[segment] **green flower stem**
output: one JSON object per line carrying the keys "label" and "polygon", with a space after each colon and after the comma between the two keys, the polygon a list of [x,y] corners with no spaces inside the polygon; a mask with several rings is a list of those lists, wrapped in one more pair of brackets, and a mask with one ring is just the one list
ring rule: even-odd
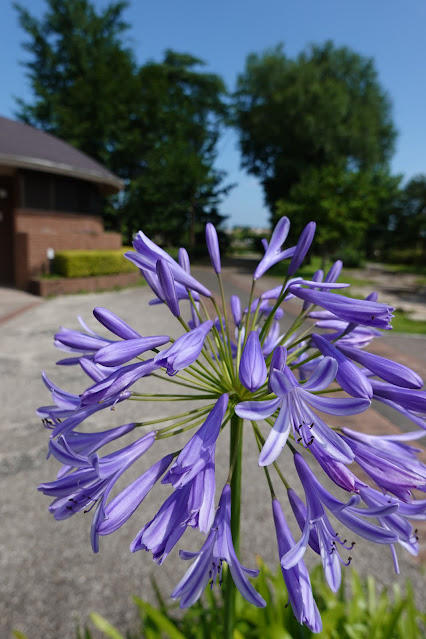
{"label": "green flower stem", "polygon": [[216,311],[219,320],[222,336],[222,340],[220,334],[217,328],[213,325],[212,331],[216,338],[216,342],[218,346],[220,352],[223,365],[222,367],[224,372],[226,371],[227,376],[228,376],[231,383],[232,383],[230,371],[233,372],[232,354],[230,350],[230,341],[227,346],[225,336],[225,329],[223,324],[222,315],[215,299],[212,297],[211,299]]}
{"label": "green flower stem", "polygon": [[242,320],[240,326],[238,330],[237,345],[236,369],[236,372],[239,372],[239,369],[242,351],[241,336],[243,325],[243,324]]}
{"label": "green flower stem", "polygon": [[[313,325],[307,328],[298,338],[298,339],[291,343],[288,347],[289,350],[293,348],[304,341],[307,337],[308,338],[315,328],[315,326]],[[280,345],[284,342],[284,338],[281,339],[279,345]]]}
{"label": "green flower stem", "polygon": [[202,407],[171,416],[172,417],[163,417],[153,420],[136,423],[136,427],[142,427],[170,421],[191,415],[194,415],[194,418],[198,417],[200,413],[202,413],[205,411],[209,411],[213,408],[214,404],[207,405],[209,406]]}
{"label": "green flower stem", "polygon": [[202,417],[201,421],[204,421],[203,417],[211,411],[211,407],[205,407],[199,411],[198,414],[186,416],[185,418],[181,420],[168,425],[162,428],[157,431],[157,435],[161,435],[162,433],[167,432],[175,428],[175,427],[184,425],[189,423],[189,422],[198,420]]}
{"label": "green flower stem", "polygon": [[[258,444],[260,450],[265,442],[265,439],[255,421],[251,421]],[[277,462],[273,462],[273,465],[282,482],[288,491],[290,487],[289,483],[287,482],[278,465]],[[270,481],[269,474],[267,474],[268,484],[270,484],[270,488],[272,488],[272,484]],[[287,445],[295,452],[291,444],[287,441]],[[265,469],[266,472],[266,466]]]}
{"label": "green flower stem", "polygon": [[[222,360],[224,358],[222,348],[222,343],[217,329],[213,325],[213,333],[215,336],[215,341],[218,349],[221,353]],[[214,363],[212,357],[207,354],[204,350],[202,352],[205,358],[206,358],[218,377],[221,377],[221,373]],[[203,301],[200,298],[200,304],[207,318],[210,319],[207,309]],[[216,351],[213,346],[209,335],[207,335],[207,341],[211,351],[214,355]],[[211,298],[213,303],[214,303],[214,298]],[[200,362],[197,363],[201,366]]]}
{"label": "green flower stem", "polygon": [[[228,479],[231,489],[231,534],[235,551],[238,555],[239,551],[240,525],[241,493],[242,461],[242,448],[243,420],[234,413],[231,418],[230,439],[230,469]],[[235,622],[235,609],[236,587],[233,580],[228,566],[226,578],[224,621],[224,639],[232,639]]]}
{"label": "green flower stem", "polygon": [[248,305],[247,310],[245,332],[244,341],[243,345],[244,347],[247,340],[249,331],[250,313],[254,292],[256,281],[257,280],[253,280],[250,292]]}
{"label": "green flower stem", "polygon": [[178,424],[174,424],[159,430],[157,434],[155,439],[158,440],[168,438],[192,429],[202,424],[205,420],[203,418],[188,425],[184,427],[175,429],[175,427],[185,423],[191,421],[190,419],[184,420]]}
{"label": "green flower stem", "polygon": [[169,376],[165,376],[155,373],[151,373],[152,376],[167,382],[177,384],[181,386],[195,390],[200,390],[200,387],[210,392],[217,392],[218,388],[199,382],[195,385],[191,383],[187,383],[173,378]]}
{"label": "green flower stem", "polygon": [[[266,466],[263,466],[264,470],[267,481],[272,499],[275,499],[276,497],[273,487],[269,472]],[[259,437],[259,432],[256,432],[257,429],[254,426],[254,422],[252,422],[254,434],[259,451],[260,452],[262,448],[262,443]]]}
{"label": "green flower stem", "polygon": [[[274,306],[268,316],[261,330],[260,335],[260,340],[262,344],[266,336],[270,326],[273,320],[275,313],[283,301],[286,293],[285,288],[288,281],[288,277],[287,275],[284,281],[279,295]],[[250,305],[249,308],[250,311]]]}
{"label": "green flower stem", "polygon": [[250,332],[254,330],[255,330],[255,328],[258,318],[260,307],[262,301],[261,297],[259,297],[255,312],[254,311],[253,317],[250,328]]}
{"label": "green flower stem", "polygon": [[[233,365],[230,330],[229,327],[230,323],[228,317],[228,310],[224,292],[223,281],[220,273],[217,275],[220,287],[221,298],[222,302],[223,312],[225,319],[225,325],[227,341],[228,348],[227,349],[228,354],[228,358],[230,365],[229,369],[235,382],[235,373]],[[222,324],[221,321],[222,334],[225,335]]]}
{"label": "green flower stem", "polygon": [[172,395],[164,394],[160,395],[158,394],[154,395],[150,394],[133,393],[129,399],[135,401],[164,401],[165,399],[168,401],[185,401],[192,400],[190,401],[205,400],[210,400],[217,399],[217,395],[211,395],[213,394],[205,395]]}

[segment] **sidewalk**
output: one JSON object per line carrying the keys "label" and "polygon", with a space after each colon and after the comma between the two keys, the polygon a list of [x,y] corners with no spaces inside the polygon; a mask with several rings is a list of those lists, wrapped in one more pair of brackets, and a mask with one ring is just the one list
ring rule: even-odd
{"label": "sidewalk", "polygon": [[30,309],[44,301],[39,297],[16,289],[3,286],[0,286],[0,325],[5,323],[22,313]]}

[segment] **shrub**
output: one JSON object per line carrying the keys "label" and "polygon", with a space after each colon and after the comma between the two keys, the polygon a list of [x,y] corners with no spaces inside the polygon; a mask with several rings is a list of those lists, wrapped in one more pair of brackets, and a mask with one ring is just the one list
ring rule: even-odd
{"label": "shrub", "polygon": [[123,246],[120,250],[74,250],[58,251],[55,256],[53,268],[55,274],[67,278],[85,277],[106,275],[130,272],[135,271],[135,265],[124,258],[124,254],[129,248]]}

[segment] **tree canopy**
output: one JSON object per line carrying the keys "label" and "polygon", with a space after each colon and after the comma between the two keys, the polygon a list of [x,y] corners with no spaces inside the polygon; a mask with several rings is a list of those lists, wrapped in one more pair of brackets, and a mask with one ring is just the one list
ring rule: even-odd
{"label": "tree canopy", "polygon": [[137,87],[136,64],[131,51],[124,46],[123,36],[128,26],[121,16],[128,2],[120,1],[111,4],[98,12],[90,0],[47,0],[48,9],[40,21],[33,17],[25,7],[15,4],[20,24],[28,37],[23,47],[31,56],[24,64],[34,97],[29,101],[18,100],[17,116],[25,122],[62,138],[114,171],[114,153],[120,148],[127,136],[129,120],[136,107]]}
{"label": "tree canopy", "polygon": [[29,101],[18,100],[18,117],[26,122],[60,137],[102,163],[125,180],[127,187],[125,193],[116,198],[115,206],[106,208],[104,218],[109,226],[120,227],[130,241],[133,232],[143,226],[147,231],[161,234],[165,242],[185,242],[194,245],[197,228],[202,219],[211,216],[218,224],[223,218],[217,210],[222,195],[231,187],[222,185],[224,174],[215,167],[217,142],[225,112],[225,86],[219,76],[198,70],[204,63],[191,55],[167,51],[161,64],[151,61],[139,67],[130,49],[124,44],[128,26],[122,16],[128,3],[124,1],[113,2],[100,11],[92,0],[47,0],[48,10],[39,21],[24,7],[16,3],[20,23],[27,36],[24,46],[31,56],[25,63],[34,97]]}
{"label": "tree canopy", "polygon": [[[371,213],[378,182],[383,186],[387,180],[380,179],[388,172],[388,163],[392,155],[396,133],[392,122],[390,100],[380,85],[372,60],[363,57],[344,47],[336,48],[330,41],[321,46],[314,45],[294,59],[289,59],[281,45],[260,55],[252,54],[248,56],[244,72],[238,77],[237,88],[234,98],[234,121],[239,133],[243,167],[260,178],[272,219],[285,210],[297,212],[298,228],[312,218],[312,206],[321,199],[315,211],[329,209],[324,233],[331,231],[341,215],[340,225],[349,236]],[[352,195],[357,202],[349,202]]]}
{"label": "tree canopy", "polygon": [[135,170],[132,186],[126,205],[128,224],[143,222],[149,232],[159,232],[172,244],[184,236],[189,245],[194,246],[197,229],[206,216],[214,215],[217,223],[221,218],[216,210],[222,196],[231,186],[222,186],[224,173],[216,169],[217,144],[226,111],[224,100],[226,90],[220,76],[198,71],[197,67],[204,66],[202,61],[188,54],[182,54],[167,50],[161,63],[149,62],[140,68],[138,74],[140,93],[139,128],[145,132],[140,138],[139,163]]}

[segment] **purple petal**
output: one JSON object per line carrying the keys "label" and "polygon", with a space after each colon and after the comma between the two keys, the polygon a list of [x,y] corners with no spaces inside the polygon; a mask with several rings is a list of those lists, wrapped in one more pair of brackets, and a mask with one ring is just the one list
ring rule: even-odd
{"label": "purple petal", "polygon": [[246,419],[255,421],[267,418],[273,414],[281,404],[281,398],[276,398],[276,399],[261,401],[246,401],[236,405],[235,411],[238,416]]}
{"label": "purple petal", "polygon": [[190,274],[190,262],[188,253],[186,249],[182,247],[179,249],[178,256],[178,260],[179,264],[184,271],[189,274]]}
{"label": "purple petal", "polygon": [[93,314],[97,320],[111,332],[123,339],[139,338],[141,335],[120,318],[112,312],[106,309],[99,307],[94,307]]}
{"label": "purple petal", "polygon": [[231,309],[235,325],[239,327],[241,320],[241,303],[239,297],[235,295],[231,295],[230,301]]}
{"label": "purple petal", "polygon": [[285,445],[289,435],[291,426],[290,414],[286,400],[284,398],[280,411],[260,453],[258,465],[263,466],[271,464],[276,460]]}
{"label": "purple petal", "polygon": [[249,335],[244,349],[241,358],[239,370],[239,378],[244,387],[253,392],[261,387],[266,380],[267,376],[267,370],[259,338],[257,331],[252,331]]}
{"label": "purple petal", "polygon": [[129,361],[147,351],[168,343],[170,338],[164,335],[156,336],[142,337],[135,339],[129,339],[106,346],[99,350],[94,357],[94,361],[98,364],[106,366],[118,366]]}
{"label": "purple petal", "polygon": [[305,227],[301,234],[297,244],[295,252],[288,269],[288,276],[292,276],[297,270],[303,261],[309,249],[313,239],[315,233],[316,227],[315,222],[309,222]]}
{"label": "purple petal", "polygon": [[415,389],[421,389],[423,385],[423,381],[420,376],[409,368],[405,366],[371,353],[349,347],[339,343],[338,347],[345,355],[354,360],[371,371],[376,375],[380,377],[386,381],[398,386]]}
{"label": "purple petal", "polygon": [[319,410],[328,414],[339,415],[349,415],[358,414],[368,409],[371,403],[369,399],[356,398],[334,397],[316,395],[300,388],[300,392],[307,403]]}
{"label": "purple petal", "polygon": [[212,265],[216,273],[219,274],[221,271],[221,262],[219,245],[217,233],[215,228],[213,224],[208,223],[205,229],[207,246]]}
{"label": "purple petal", "polygon": [[311,376],[303,386],[303,390],[318,391],[327,388],[333,381],[336,375],[338,367],[337,361],[332,357],[327,356],[320,360]]}
{"label": "purple petal", "polygon": [[110,503],[105,508],[104,512],[105,518],[98,526],[97,532],[101,535],[108,535],[120,528],[132,515],[173,460],[173,455],[171,454],[160,460],[112,499]]}
{"label": "purple petal", "polygon": [[345,391],[351,395],[358,397],[371,399],[373,393],[370,382],[360,369],[336,348],[320,335],[312,334],[312,341],[323,355],[332,357],[337,361],[338,367],[336,375],[336,380]]}
{"label": "purple petal", "polygon": [[173,275],[167,261],[159,259],[156,263],[156,270],[162,292],[162,296],[170,310],[175,317],[180,317],[180,308]]}

